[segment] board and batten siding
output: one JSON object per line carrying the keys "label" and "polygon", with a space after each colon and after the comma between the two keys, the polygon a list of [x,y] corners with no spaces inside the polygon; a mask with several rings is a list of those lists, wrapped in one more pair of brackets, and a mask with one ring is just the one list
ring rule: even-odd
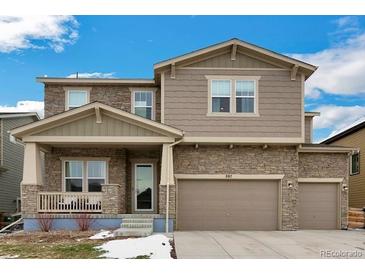
{"label": "board and batten siding", "polygon": [[102,123],[96,123],[96,117],[94,114],[87,117],[59,126],[34,134],[36,136],[159,136],[161,135],[153,131],[116,119],[104,114],[102,117]]}
{"label": "board and batten siding", "polygon": [[275,68],[277,67],[273,65],[256,59],[246,55],[237,53],[236,55],[236,59],[235,60],[231,60],[231,54],[232,53],[228,52],[227,53],[195,63],[190,65],[192,67],[212,67],[235,68]]}
{"label": "board and batten siding", "polygon": [[23,169],[23,165],[24,145],[17,143],[15,144],[9,141],[10,134],[7,132],[12,129],[34,121],[32,117],[19,117],[17,118],[11,118],[3,119],[3,127],[2,134],[1,138],[3,139],[3,167],[7,170],[0,172],[0,212],[9,212],[11,213],[16,211],[16,200],[20,195],[20,183],[22,179]]}
{"label": "board and batten siding", "polygon": [[337,145],[356,148],[360,148],[360,173],[356,175],[349,175],[349,207],[361,208],[365,207],[365,128],[360,130],[331,143],[331,145]]}
{"label": "board and batten siding", "polygon": [[[175,79],[171,79],[169,71],[165,72],[164,107],[164,113],[165,123],[169,125],[185,131],[185,136],[236,137],[267,137],[300,138],[302,133],[302,81],[299,74],[294,82],[290,80],[290,70],[250,70],[202,69],[177,68]],[[208,108],[208,81],[205,75],[250,76],[262,76],[258,82],[258,109],[259,117],[235,117],[231,116],[221,117],[217,117],[207,116]]]}

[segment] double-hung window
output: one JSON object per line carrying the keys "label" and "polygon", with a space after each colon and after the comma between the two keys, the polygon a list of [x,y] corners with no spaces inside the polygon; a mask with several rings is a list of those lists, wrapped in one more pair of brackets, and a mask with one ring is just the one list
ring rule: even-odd
{"label": "double-hung window", "polygon": [[64,160],[64,190],[67,192],[101,192],[102,188],[102,185],[106,183],[106,175],[107,165],[106,161],[98,160]]}
{"label": "double-hung window", "polygon": [[258,95],[258,81],[261,77],[253,76],[206,76],[209,82],[209,92],[208,115],[214,115],[223,116],[227,115],[248,116],[258,116],[258,109],[257,105]]}
{"label": "double-hung window", "polygon": [[255,81],[249,80],[236,80],[235,84],[236,88],[236,112],[239,113],[254,113],[255,111]]}
{"label": "double-hung window", "polygon": [[132,106],[133,106],[132,112],[144,118],[153,120],[154,118],[154,106],[153,108],[154,100],[154,92],[152,91],[139,91],[137,90],[133,92],[133,102]]}
{"label": "double-hung window", "polygon": [[89,103],[89,90],[75,89],[67,89],[66,92],[66,108],[64,109],[68,110],[71,109],[76,108]]}
{"label": "double-hung window", "polygon": [[212,80],[211,84],[212,90],[211,89],[212,99],[212,112],[230,112],[231,90],[231,81],[229,80]]}

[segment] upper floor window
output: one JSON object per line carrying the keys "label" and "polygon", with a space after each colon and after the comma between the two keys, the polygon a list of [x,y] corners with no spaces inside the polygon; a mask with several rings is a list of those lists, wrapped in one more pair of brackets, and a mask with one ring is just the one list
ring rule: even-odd
{"label": "upper floor window", "polygon": [[89,103],[89,90],[83,89],[67,89],[66,92],[66,102],[65,109],[67,110],[71,109],[76,108]]}
{"label": "upper floor window", "polygon": [[231,81],[229,80],[212,80],[211,84],[212,90],[212,112],[230,112],[231,87]]}
{"label": "upper floor window", "polygon": [[357,153],[352,154],[351,158],[350,175],[354,175],[359,174],[360,170],[360,165],[359,160],[360,162],[359,156],[359,152],[355,152]]}
{"label": "upper floor window", "polygon": [[258,116],[258,108],[257,104],[258,92],[258,81],[261,77],[253,76],[206,76],[209,82],[209,88],[208,115],[213,115],[224,116],[228,115],[247,116]]}
{"label": "upper floor window", "polygon": [[155,119],[154,108],[154,91],[150,90],[135,90],[133,91],[132,102],[132,112],[135,114],[145,118],[148,119],[154,120]]}

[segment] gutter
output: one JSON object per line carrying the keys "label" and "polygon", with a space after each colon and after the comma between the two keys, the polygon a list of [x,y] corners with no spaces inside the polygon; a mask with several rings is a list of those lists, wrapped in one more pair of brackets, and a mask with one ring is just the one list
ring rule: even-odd
{"label": "gutter", "polygon": [[[169,179],[166,184],[166,205],[165,222],[165,232],[168,233],[169,233],[169,199],[169,189],[170,184]],[[168,156],[167,154],[168,160],[167,173],[169,176],[170,172],[170,154],[168,150]],[[183,141],[183,138],[181,138],[181,139],[169,145],[169,149],[171,149],[176,145]]]}
{"label": "gutter", "polygon": [[298,152],[305,153],[351,153],[355,151],[359,151],[359,148],[355,148],[339,147],[304,147],[301,145],[299,145],[298,148]]}

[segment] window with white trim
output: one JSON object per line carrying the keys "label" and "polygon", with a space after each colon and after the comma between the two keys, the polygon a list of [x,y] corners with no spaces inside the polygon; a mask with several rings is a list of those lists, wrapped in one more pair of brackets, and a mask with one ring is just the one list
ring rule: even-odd
{"label": "window with white trim", "polygon": [[249,80],[236,80],[236,112],[239,113],[254,113],[255,111],[255,81]]}
{"label": "window with white trim", "polygon": [[213,76],[207,75],[206,77],[209,82],[209,94],[210,96],[208,106],[209,106],[208,115],[216,115],[223,116],[225,115],[254,116],[258,115],[258,110],[257,103],[258,93],[257,89],[259,76]]}
{"label": "window with white trim", "polygon": [[66,110],[76,108],[89,103],[89,94],[87,90],[68,90],[67,93],[67,99],[66,106]]}
{"label": "window with white trim", "polygon": [[359,174],[360,170],[360,165],[359,160],[360,162],[359,153],[360,152],[356,152],[351,155],[351,159],[350,163],[351,161],[350,171],[350,175],[354,175]]}
{"label": "window with white trim", "polygon": [[153,108],[154,98],[153,99],[154,92],[152,91],[134,91],[133,94],[133,113],[147,119],[153,120],[154,118],[154,106]]}
{"label": "window with white trim", "polygon": [[212,80],[211,83],[212,108],[211,112],[230,112],[231,90],[231,81],[229,80]]}
{"label": "window with white trim", "polygon": [[64,160],[64,190],[67,192],[101,192],[102,188],[102,185],[106,183],[107,162],[100,160]]}

